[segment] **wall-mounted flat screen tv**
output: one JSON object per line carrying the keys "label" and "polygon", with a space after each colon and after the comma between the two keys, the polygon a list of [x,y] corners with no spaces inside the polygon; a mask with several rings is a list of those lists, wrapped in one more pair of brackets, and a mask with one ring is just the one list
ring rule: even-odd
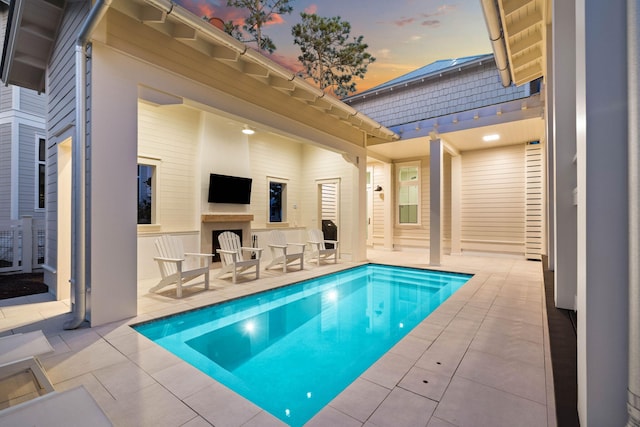
{"label": "wall-mounted flat screen tv", "polygon": [[250,178],[232,176],[216,174],[211,173],[210,178],[208,197],[208,203],[250,204],[251,194],[252,179]]}

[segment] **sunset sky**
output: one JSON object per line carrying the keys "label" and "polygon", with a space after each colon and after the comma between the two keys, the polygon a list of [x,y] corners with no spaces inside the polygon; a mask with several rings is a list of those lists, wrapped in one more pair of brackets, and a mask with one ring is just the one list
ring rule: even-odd
{"label": "sunset sky", "polygon": [[[352,24],[351,36],[363,35],[369,51],[377,60],[370,66],[365,79],[358,81],[358,92],[367,89],[419,68],[439,59],[449,59],[492,52],[479,0],[315,0],[295,0],[290,3],[294,9],[290,15],[281,16],[264,30],[274,41],[277,48],[272,58],[288,68],[299,69],[297,57],[300,53],[298,46],[293,43],[292,26],[300,21],[300,12],[304,11],[326,17],[338,16]],[[179,4],[200,16],[217,16],[225,21],[232,19],[237,23],[242,23],[242,13],[226,6],[226,0],[174,0]]]}

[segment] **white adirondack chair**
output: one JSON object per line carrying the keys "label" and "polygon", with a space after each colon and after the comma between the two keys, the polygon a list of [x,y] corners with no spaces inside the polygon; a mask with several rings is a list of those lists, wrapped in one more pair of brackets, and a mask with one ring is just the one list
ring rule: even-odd
{"label": "white adirondack chair", "polygon": [[[222,267],[220,272],[214,277],[218,278],[228,273],[232,273],[232,282],[236,283],[237,274],[238,275],[251,273],[250,269],[255,268],[256,279],[259,279],[261,248],[242,247],[240,243],[240,239],[238,235],[232,232],[227,231],[220,234],[218,238],[221,249],[216,250],[221,256]],[[254,252],[257,258],[253,259],[244,260],[243,251]]]}
{"label": "white adirondack chair", "polygon": [[[283,270],[286,274],[288,264],[295,262],[299,260],[301,271],[304,267],[304,249],[306,245],[303,243],[287,243],[286,238],[283,232],[278,230],[274,230],[270,232],[269,240],[270,242],[269,246],[272,258],[271,263],[265,268],[268,269],[275,266],[282,265]],[[290,252],[290,246],[299,248],[294,253]]]}
{"label": "white adirondack chair", "polygon": [[[332,256],[334,257],[334,263],[337,263],[338,255],[338,240],[325,240],[322,231],[318,229],[309,229],[308,231],[309,243],[312,249],[311,254],[311,259],[317,258],[317,264],[320,265],[320,260],[326,260]],[[325,243],[331,243],[335,246],[332,248],[326,248]]]}
{"label": "white adirondack chair", "polygon": [[[183,247],[181,240],[173,236],[168,235],[164,235],[155,240],[155,245],[159,256],[154,258],[158,263],[162,277],[160,281],[157,285],[150,289],[150,292],[155,292],[169,285],[176,284],[176,294],[178,298],[182,298],[182,289],[185,283],[190,281],[204,274],[204,281],[205,289],[209,289],[209,271],[213,254],[185,253]],[[185,264],[187,256],[198,260],[197,266],[191,268]],[[188,287],[200,284],[202,282],[191,284]]]}

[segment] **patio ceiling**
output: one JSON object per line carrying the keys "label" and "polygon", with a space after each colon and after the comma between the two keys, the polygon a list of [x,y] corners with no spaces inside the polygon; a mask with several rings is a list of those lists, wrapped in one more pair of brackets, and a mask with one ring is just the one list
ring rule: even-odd
{"label": "patio ceiling", "polygon": [[[544,139],[545,129],[544,120],[538,117],[487,126],[471,128],[439,134],[440,138],[445,142],[449,151],[460,152],[517,144]],[[372,146],[368,148],[370,156],[385,161],[399,160],[429,156],[429,135],[421,137]],[[496,134],[500,136],[499,141],[485,142],[482,137],[489,134]]]}
{"label": "patio ceiling", "polygon": [[0,72],[2,80],[5,84],[11,84],[35,90],[39,92],[45,92],[46,67],[49,61],[62,17],[65,4],[65,0],[23,0],[21,1],[13,1],[10,6]]}
{"label": "patio ceiling", "polygon": [[[523,143],[533,141],[541,141],[545,140],[544,100],[542,94],[538,93],[528,97],[446,115],[388,127],[401,136],[400,140],[386,143],[370,144],[368,150],[370,156],[386,162],[396,160],[429,156],[429,142],[433,136],[443,140],[448,151],[455,154],[461,152]],[[498,134],[500,139],[486,143],[481,137],[490,134]]]}

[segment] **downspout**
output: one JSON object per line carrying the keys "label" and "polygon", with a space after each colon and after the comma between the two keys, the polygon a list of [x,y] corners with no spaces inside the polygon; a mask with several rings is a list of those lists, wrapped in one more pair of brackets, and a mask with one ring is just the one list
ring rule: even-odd
{"label": "downspout", "polygon": [[87,220],[86,209],[86,146],[87,142],[86,131],[86,88],[87,48],[90,36],[106,12],[112,0],[97,0],[91,9],[80,30],[77,37],[75,47],[75,131],[72,155],[72,215],[71,284],[75,301],[72,307],[73,318],[64,324],[64,329],[76,329],[85,321],[86,313],[86,224]]}
{"label": "downspout", "polygon": [[500,17],[497,5],[495,0],[480,0],[487,28],[489,34],[496,63],[500,76],[503,87],[509,87],[511,84],[511,77],[508,65],[506,46],[504,36],[501,27]]}
{"label": "downspout", "polygon": [[640,8],[637,0],[627,0],[628,86],[628,113],[629,195],[629,306],[628,381],[628,399],[627,403],[628,417],[627,427],[640,427],[640,262],[640,204],[640,100],[640,71]]}

